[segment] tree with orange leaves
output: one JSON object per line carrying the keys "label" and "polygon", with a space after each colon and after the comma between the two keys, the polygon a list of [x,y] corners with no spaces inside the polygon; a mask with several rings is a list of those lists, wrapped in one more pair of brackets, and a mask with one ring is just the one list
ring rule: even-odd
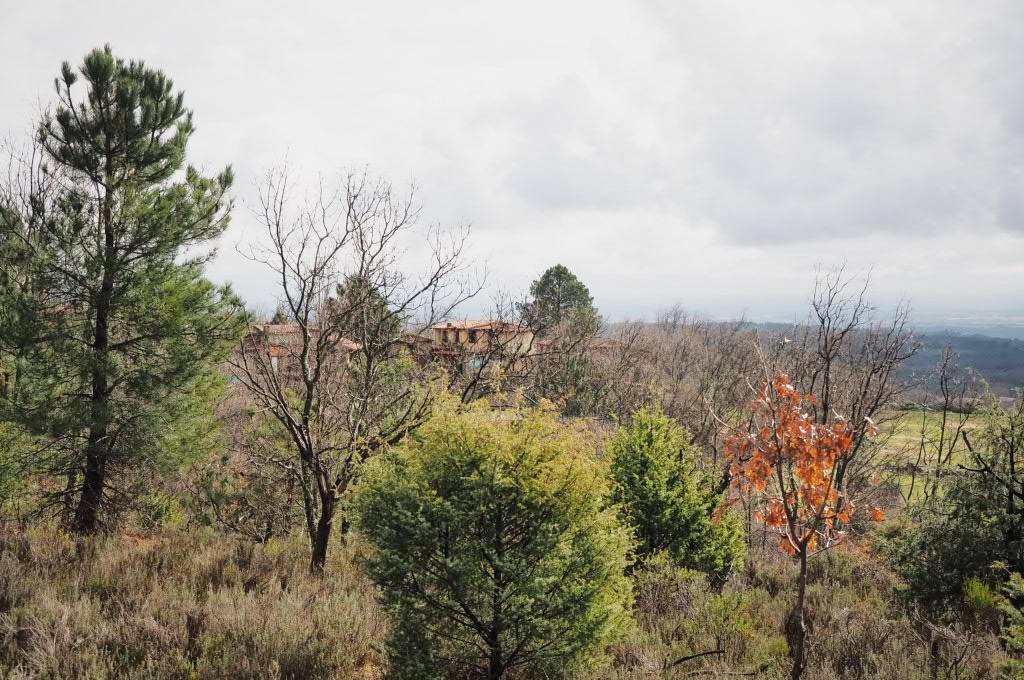
{"label": "tree with orange leaves", "polygon": [[[780,537],[780,548],[799,561],[800,570],[797,602],[787,622],[786,631],[794,664],[791,678],[800,678],[805,667],[804,643],[807,633],[805,614],[808,557],[834,546],[841,536],[837,524],[847,522],[857,507],[837,489],[837,477],[843,460],[852,453],[855,430],[843,419],[830,424],[816,423],[803,406],[814,403],[814,395],[800,395],[785,373],[778,373],[773,379],[765,381],[752,404],[751,426],[747,432],[736,432],[727,439],[726,446],[732,484],[743,497],[757,500],[762,507],[757,516]],[[885,517],[879,509],[871,509],[871,518],[877,522]]]}

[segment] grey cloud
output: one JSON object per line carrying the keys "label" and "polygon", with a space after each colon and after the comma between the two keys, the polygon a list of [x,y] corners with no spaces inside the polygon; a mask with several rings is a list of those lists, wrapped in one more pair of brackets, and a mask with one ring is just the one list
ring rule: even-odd
{"label": "grey cloud", "polygon": [[[273,300],[263,273],[233,254],[232,246],[259,231],[243,206],[262,172],[285,157],[311,175],[366,165],[399,184],[416,179],[428,217],[444,223],[473,222],[472,255],[489,261],[496,284],[518,291],[554,260],[577,269],[613,315],[648,312],[681,299],[715,315],[802,307],[815,265],[849,259],[856,268],[876,267],[878,287],[926,308],[1012,309],[1024,292],[1024,89],[1020,85],[1024,4],[1014,0],[791,1],[778,3],[731,0],[629,0],[498,3],[348,3],[185,0],[157,26],[139,2],[116,0],[85,6],[71,1],[8,2],[0,29],[0,55],[10,67],[0,70],[0,129],[17,133],[31,123],[63,59],[77,60],[90,48],[109,41],[119,53],[162,67],[183,87],[199,127],[189,151],[193,160],[209,168],[235,165],[240,206],[211,275],[232,282],[254,303]],[[951,278],[945,273],[960,265],[985,275]]]}
{"label": "grey cloud", "polygon": [[[938,12],[933,3],[861,4],[850,20],[818,3],[773,4],[771,16],[755,13],[746,4],[685,2],[654,4],[656,23],[676,38],[674,58],[698,65],[693,94],[707,106],[684,123],[701,131],[702,147],[688,160],[702,169],[697,188],[679,199],[716,224],[727,239],[766,241],[839,237],[853,230],[928,234],[966,228],[1024,230],[1024,223],[998,218],[1022,187],[1007,179],[1019,177],[1014,167],[1024,147],[1024,140],[1017,126],[998,123],[1016,118],[1019,95],[991,96],[993,74],[1013,73],[1021,55],[1019,44],[988,40],[990,30],[1001,24],[1020,25],[1024,19],[1024,6],[1009,3],[947,4]],[[690,42],[698,30],[711,35]]]}
{"label": "grey cloud", "polygon": [[524,107],[496,115],[495,120],[508,126],[509,133],[515,141],[515,150],[506,160],[505,184],[524,202],[539,210],[596,209],[619,210],[650,202],[656,198],[658,163],[632,134],[630,121],[608,113],[579,78],[563,78]]}

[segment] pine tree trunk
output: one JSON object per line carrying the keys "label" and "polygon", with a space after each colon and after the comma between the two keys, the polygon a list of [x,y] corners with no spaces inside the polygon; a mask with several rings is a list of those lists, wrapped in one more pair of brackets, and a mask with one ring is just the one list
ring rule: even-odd
{"label": "pine tree trunk", "polygon": [[[85,463],[79,499],[75,512],[73,530],[80,534],[91,534],[96,532],[99,527],[99,513],[106,481],[107,443],[108,433],[105,412],[108,399],[106,377],[102,366],[96,364],[93,368],[93,383],[91,399],[91,421],[85,453]],[[107,342],[105,314],[103,323],[97,323],[96,344],[105,350]]]}
{"label": "pine tree trunk", "polygon": [[[106,362],[109,345],[109,303],[113,288],[112,277],[108,274],[104,278],[97,303],[93,347],[92,388],[90,400],[91,418],[85,456],[85,466],[80,498],[75,514],[74,531],[80,534],[94,534],[99,526],[98,518],[104,490],[108,452],[107,440],[108,436],[107,413],[109,394],[106,372]],[[113,234],[107,229],[109,248],[113,250]]]}
{"label": "pine tree trunk", "polygon": [[73,530],[79,534],[93,534],[99,529],[98,517],[105,483],[105,458],[102,451],[104,434],[91,432],[86,455],[86,463],[80,492],[79,501],[75,511]]}
{"label": "pine tree trunk", "polygon": [[502,651],[500,641],[495,630],[492,635],[492,639],[489,640],[490,650],[489,669],[488,676],[489,680],[500,680],[503,676]]}
{"label": "pine tree trunk", "polygon": [[101,218],[101,225],[104,239],[103,262],[103,278],[95,302],[95,321],[92,348],[93,352],[91,371],[90,422],[85,458],[85,466],[82,487],[78,505],[76,509],[73,530],[80,534],[93,534],[99,527],[98,519],[106,480],[106,466],[108,454],[108,414],[109,391],[106,371],[110,340],[109,335],[110,310],[114,287],[114,273],[116,253],[115,235],[112,222],[111,185],[113,174],[111,155],[108,148]]}

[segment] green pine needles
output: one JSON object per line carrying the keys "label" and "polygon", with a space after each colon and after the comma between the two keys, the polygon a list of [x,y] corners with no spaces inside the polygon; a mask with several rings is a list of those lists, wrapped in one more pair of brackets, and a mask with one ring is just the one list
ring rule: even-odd
{"label": "green pine needles", "polygon": [[492,411],[481,404],[464,413],[441,412],[400,449],[374,462],[359,494],[362,529],[376,549],[368,564],[371,575],[382,588],[384,606],[393,616],[391,659],[393,676],[401,678],[474,677],[560,677],[568,670],[590,668],[601,659],[606,645],[622,636],[630,621],[631,587],[625,573],[630,540],[608,503],[610,489],[605,471],[581,432],[560,422],[550,410]]}
{"label": "green pine needles", "polygon": [[1,242],[18,256],[8,261],[20,271],[1,278],[7,333],[17,337],[22,363],[11,411],[39,438],[47,440],[45,471],[68,479],[60,500],[75,531],[92,534],[116,509],[131,500],[149,469],[167,464],[164,454],[174,455],[165,438],[193,405],[184,401],[186,395],[204,393],[212,371],[245,326],[242,304],[228,288],[214,286],[202,274],[210,253],[201,250],[228,226],[230,168],[211,178],[184,164],[186,145],[193,131],[192,116],[170,79],[140,62],[116,59],[109,47],[89,53],[76,73],[66,62],[56,83],[58,104],[39,126],[43,174],[54,179],[46,192],[20,204],[12,202],[0,221]]}
{"label": "green pine needles", "polygon": [[623,519],[634,528],[638,542],[637,552],[641,560],[663,551],[677,565],[709,573],[713,580],[723,581],[742,558],[743,550],[741,527],[730,514],[714,518],[723,499],[697,470],[695,463],[698,453],[691,445],[686,430],[659,409],[648,407],[637,412],[630,423],[620,427],[611,444],[612,476],[615,481],[614,500],[620,505]]}

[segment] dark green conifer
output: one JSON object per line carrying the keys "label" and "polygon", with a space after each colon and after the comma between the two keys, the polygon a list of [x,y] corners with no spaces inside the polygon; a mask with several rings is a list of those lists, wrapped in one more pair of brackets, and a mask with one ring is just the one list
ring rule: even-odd
{"label": "dark green conifer", "polygon": [[[212,365],[224,357],[230,340],[238,337],[245,322],[240,303],[228,288],[218,288],[203,277],[203,266],[213,253],[202,249],[226,229],[230,204],[226,194],[233,178],[230,168],[211,178],[184,164],[187,143],[193,131],[192,117],[169,77],[139,62],[116,59],[108,47],[90,52],[77,72],[65,62],[55,83],[59,103],[39,126],[39,140],[50,174],[61,178],[44,219],[0,219],[4,242],[16,245],[32,286],[5,285],[5,306],[19,311],[20,326],[32,324],[24,370],[27,385],[17,411],[35,435],[49,439],[52,471],[68,476],[66,491],[72,527],[80,533],[96,532],[111,505],[129,498],[143,471],[167,454],[168,429],[194,401],[184,398],[212,378]],[[24,222],[36,225],[29,238],[18,229]]]}

